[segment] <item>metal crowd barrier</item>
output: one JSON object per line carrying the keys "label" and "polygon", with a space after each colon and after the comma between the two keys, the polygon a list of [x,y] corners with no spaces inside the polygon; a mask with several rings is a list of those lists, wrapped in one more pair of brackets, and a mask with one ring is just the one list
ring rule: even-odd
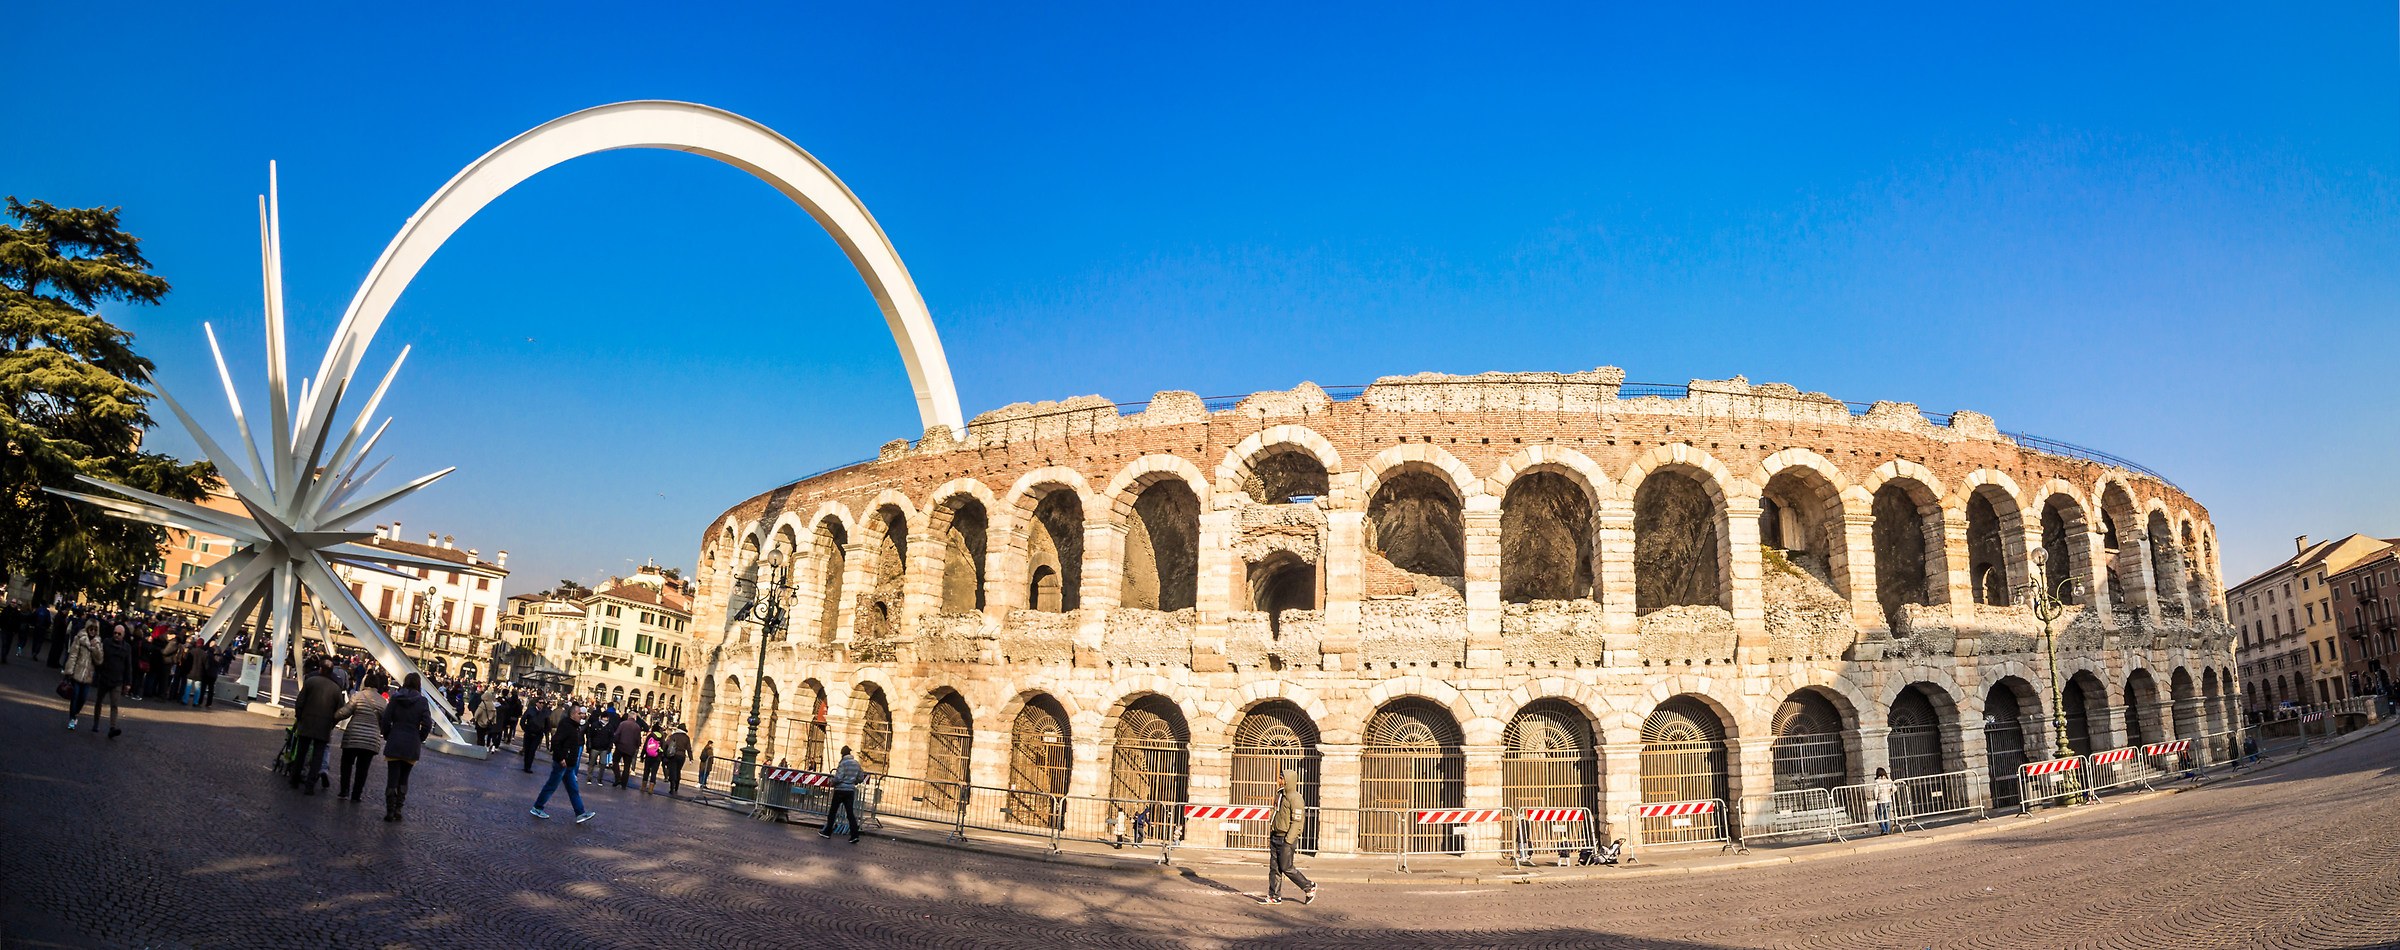
{"label": "metal crowd barrier", "polygon": [[1737,823],[1731,820],[1724,799],[1705,799],[1674,802],[1635,804],[1628,809],[1629,822],[1635,848],[1662,845],[1722,843],[1721,851],[1738,850],[1746,853],[1747,849],[1733,833]]}
{"label": "metal crowd barrier", "polygon": [[1831,788],[1805,788],[1773,792],[1764,809],[1747,813],[1742,837],[1745,841],[1822,835],[1829,840],[1845,840],[1839,830],[1848,824],[1848,813],[1834,803]]}
{"label": "metal crowd barrier", "polygon": [[[751,806],[753,817],[770,817],[777,821],[788,822],[801,815],[825,819],[830,809],[832,789],[830,775],[799,770],[759,767],[757,799],[747,799],[729,794],[721,796],[726,800],[740,802]],[[882,826],[877,811],[881,780],[870,774],[856,789],[856,812],[861,825]]]}
{"label": "metal crowd barrier", "polygon": [[1515,849],[1518,866],[1531,865],[1534,852],[1556,852],[1563,867],[1582,851],[1599,848],[1600,833],[1591,810],[1579,807],[1529,807],[1516,809],[1516,820],[1509,826],[1510,842]]}
{"label": "metal crowd barrier", "polygon": [[1064,829],[1065,796],[1051,793],[969,785],[964,787],[959,804],[956,835],[962,838],[967,828],[1046,839],[1050,853],[1058,853]]}
{"label": "metal crowd barrier", "polygon": [[[1497,853],[1509,856],[1514,864],[1522,866],[1522,851],[1502,839],[1497,828],[1491,836],[1494,847],[1479,847],[1475,841],[1456,842],[1457,839],[1470,834],[1468,827],[1485,824],[1512,825],[1515,821],[1513,810],[1507,808],[1459,809],[1415,809],[1398,816],[1400,823],[1396,843],[1396,870],[1407,871],[1407,859],[1412,854],[1442,854],[1463,856],[1471,854]],[[1446,846],[1420,850],[1418,846],[1429,841],[1443,842]],[[1427,828],[1442,829],[1429,834]],[[1455,841],[1455,848],[1446,845]]]}
{"label": "metal crowd barrier", "polygon": [[1912,827],[1923,831],[1927,820],[1944,816],[1983,812],[1984,806],[1976,801],[1972,788],[1977,773],[1970,769],[1952,772],[1893,779],[1890,808],[1879,815],[1875,781],[1842,786],[1829,790],[1832,802],[1841,815],[1835,834],[1850,829],[1890,825],[1899,831]]}
{"label": "metal crowd barrier", "polygon": [[2154,789],[2153,781],[2168,774],[2155,767],[2141,745],[2094,752],[2084,758],[2084,791],[2096,800],[2099,792],[2136,785],[2148,790]]}
{"label": "metal crowd barrier", "polygon": [[2082,755],[2065,758],[2023,763],[2016,772],[2021,790],[2020,815],[2030,815],[2035,803],[2058,799],[2057,805],[2078,804],[2084,779]]}
{"label": "metal crowd barrier", "polygon": [[[1092,841],[1116,847],[1130,846],[1135,848],[1162,847],[1179,826],[1180,803],[1124,799],[1107,799],[1067,796],[1063,800],[1064,814],[1061,835],[1067,838]],[[1148,821],[1139,823],[1141,830],[1136,838],[1137,817],[1146,817]]]}

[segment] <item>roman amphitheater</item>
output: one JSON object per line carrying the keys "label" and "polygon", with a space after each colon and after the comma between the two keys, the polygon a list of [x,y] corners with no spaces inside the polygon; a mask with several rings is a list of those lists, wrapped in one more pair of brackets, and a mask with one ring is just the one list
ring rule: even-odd
{"label": "roman amphitheater", "polygon": [[[870,772],[1038,795],[1037,812],[1081,798],[1193,803],[1264,803],[1279,768],[1297,766],[1323,818],[1307,846],[1328,851],[1397,849],[1403,833],[1379,809],[1577,805],[1619,822],[1633,803],[1712,799],[1755,813],[1774,791],[1858,783],[1882,766],[1901,777],[1954,773],[1978,805],[2009,805],[2017,763],[2051,757],[2051,671],[2029,590],[2063,581],[2069,603],[2056,642],[2068,742],[2078,752],[2220,732],[2237,706],[2213,531],[2205,510],[2158,475],[2096,452],[2001,431],[1981,413],[1927,414],[1904,402],[1857,403],[1741,379],[1646,387],[1604,367],[1594,372],[1403,376],[1330,392],[1315,385],[1218,401],[1172,391],[1128,407],[1092,397],[1006,407],[847,466],[742,501],[705,530],[694,629],[705,633],[685,708],[724,758],[742,747],[753,686],[761,686],[763,760],[828,767],[831,747],[855,745]],[[760,624],[735,616],[760,593],[789,589],[789,623],[762,649]],[[770,560],[789,564],[789,588],[773,586]]]}

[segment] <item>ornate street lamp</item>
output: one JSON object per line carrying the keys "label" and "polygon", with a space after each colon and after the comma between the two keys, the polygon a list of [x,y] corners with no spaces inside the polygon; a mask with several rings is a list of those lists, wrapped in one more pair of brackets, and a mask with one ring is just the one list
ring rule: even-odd
{"label": "ornate street lamp", "polygon": [[[2051,718],[2053,729],[2053,758],[2060,758],[2070,751],[2054,628],[2054,623],[2066,613],[2069,606],[2083,595],[2083,579],[2078,576],[2062,576],[2051,582],[2046,567],[2047,549],[2037,548],[2032,556],[2034,577],[2016,589],[2030,604],[2037,619],[2041,621],[2052,688]],[[2069,792],[2076,791],[2071,777],[2067,783]]]}
{"label": "ornate street lamp", "polygon": [[768,646],[783,626],[796,593],[790,584],[789,568],[782,548],[774,548],[760,562],[763,576],[752,582],[752,597],[732,619],[736,624],[753,618],[761,624],[758,665],[753,682],[753,699],[746,741],[740,752],[740,760],[731,790],[734,798],[756,801],[758,786],[756,768],[759,750],[756,746],[761,720],[764,672]]}

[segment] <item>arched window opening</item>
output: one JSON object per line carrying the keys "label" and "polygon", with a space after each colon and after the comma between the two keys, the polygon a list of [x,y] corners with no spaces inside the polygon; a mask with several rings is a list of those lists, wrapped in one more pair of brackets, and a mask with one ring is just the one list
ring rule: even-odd
{"label": "arched window opening", "polygon": [[956,501],[949,513],[949,523],[944,529],[942,609],[946,614],[983,610],[986,603],[985,592],[986,540],[988,516],[981,502],[969,497]]}
{"label": "arched window opening", "polygon": [[819,622],[819,642],[830,643],[836,638],[846,569],[846,547],[848,543],[846,530],[836,519],[828,518],[820,522],[814,536],[814,561],[817,567],[816,583],[822,594]]}
{"label": "arched window opening", "polygon": [[1567,600],[1591,598],[1593,588],[1593,543],[1591,499],[1579,484],[1556,472],[1538,471],[1515,478],[1503,499],[1501,521],[1501,596],[1506,603],[1524,603],[1536,600]]}
{"label": "arched window opening", "polygon": [[1198,555],[1197,547],[1199,500],[1183,481],[1169,478],[1154,482],[1136,497],[1125,541],[1124,580],[1121,602],[1126,607],[1167,611],[1183,610],[1195,605]]}
{"label": "arched window opening", "polygon": [[[1043,495],[1033,509],[1032,522],[1029,526],[1027,576],[1034,579],[1028,604],[1034,609],[1055,612],[1078,610],[1083,548],[1083,515],[1080,499],[1071,489],[1053,488]],[[1050,572],[1047,590],[1042,579],[1045,567]]]}
{"label": "arched window opening", "polygon": [[[1643,723],[1641,761],[1642,802],[1653,803],[1712,799],[1723,801],[1729,797],[1728,755],[1723,722],[1706,704],[1691,696],[1679,696],[1662,703]],[[1640,819],[1641,840],[1650,844],[1671,844],[1715,839],[1718,829],[1713,822],[1689,822],[1679,827],[1667,818]]]}
{"label": "arched window opening", "polygon": [[2082,755],[2097,751],[2091,734],[2088,712],[2089,706],[2096,703],[2105,707],[2105,695],[2098,681],[2088,672],[2080,672],[2069,680],[2061,703],[2066,727],[2067,755]]}
{"label": "arched window opening", "polygon": [[1363,851],[1389,853],[1405,848],[1411,852],[1456,850],[1449,826],[1418,827],[1406,817],[1411,809],[1457,807],[1463,802],[1464,780],[1463,735],[1448,711],[1424,699],[1406,698],[1386,705],[1369,720],[1360,757],[1361,785],[1361,847]]}
{"label": "arched window opening", "polygon": [[1760,501],[1759,534],[1762,545],[1780,549],[1788,549],[1783,525],[1786,508],[1774,497],[1762,497]]}
{"label": "arched window opening", "polygon": [[1460,498],[1441,477],[1413,470],[1383,481],[1371,499],[1368,512],[1371,548],[1402,571],[1435,577],[1463,577],[1463,527]]}
{"label": "arched window opening", "polygon": [[2025,688],[2021,681],[2011,678],[1997,684],[1986,694],[1984,730],[1988,776],[1992,800],[1995,808],[2016,806],[2022,801],[2022,789],[2017,774],[2018,768],[2028,760],[2024,727],[2025,705],[2019,691]]}
{"label": "arched window opening", "polygon": [[1052,698],[1045,694],[1029,697],[1012,726],[1007,817],[1013,823],[1051,829],[1060,815],[1056,797],[1067,793],[1072,765],[1072,745],[1065,714]]}
{"label": "arched window opening", "polygon": [[1942,725],[1935,704],[1926,687],[1921,684],[1906,688],[1894,701],[1889,712],[1888,752],[1891,776],[1897,780],[1940,774],[1945,770],[1945,747]]}
{"label": "arched window opening", "polygon": [[2082,513],[2066,495],[2052,495],[2043,508],[2041,518],[2042,549],[2045,553],[2042,567],[2046,589],[2069,604],[2080,604],[2082,599],[2074,584],[2068,582],[2075,572],[2069,543],[2070,525],[2077,531],[2082,529]]}
{"label": "arched window opening", "polygon": [[[1317,850],[1320,761],[1317,729],[1303,711],[1287,701],[1275,700],[1253,707],[1237,724],[1231,756],[1230,802],[1237,805],[1272,806],[1279,774],[1286,769],[1298,771],[1303,800],[1309,810],[1293,846],[1308,853]],[[1265,821],[1245,821],[1242,830],[1227,834],[1228,847],[1266,848],[1268,831]]]}
{"label": "arched window opening", "polygon": [[1263,504],[1288,504],[1299,498],[1321,497],[1330,493],[1328,473],[1322,463],[1312,454],[1293,448],[1253,460],[1242,488],[1253,500]]}
{"label": "arched window opening", "polygon": [[860,709],[859,742],[854,755],[864,770],[875,775],[881,775],[889,771],[892,739],[892,719],[888,703],[881,689],[870,683],[857,687],[854,703]]}
{"label": "arched window opening", "polygon": [[1828,698],[1812,690],[1802,690],[1791,695],[1776,709],[1771,722],[1772,741],[1770,748],[1774,763],[1774,790],[1779,792],[1813,788],[1831,789],[1850,782],[1842,713]]}
{"label": "arched window opening", "polygon": [[1988,494],[1998,490],[1986,487],[1970,494],[1966,505],[1968,558],[1971,572],[1974,602],[1981,605],[2008,606],[2012,600],[2006,568],[2007,554],[2000,513]]}
{"label": "arched window opening", "polygon": [[1036,566],[1029,584],[1028,607],[1037,611],[1062,612],[1061,587],[1057,571],[1050,565]]}
{"label": "arched window opening", "polygon": [[1872,505],[1872,536],[1877,572],[1877,595],[1890,627],[1896,632],[1904,630],[1904,606],[1930,604],[1926,549],[1926,517],[1916,499],[1900,484],[1890,482],[1874,493]]}
{"label": "arched window opening", "polygon": [[1132,702],[1119,715],[1114,737],[1109,796],[1125,809],[1128,818],[1147,810],[1150,820],[1166,828],[1176,805],[1188,800],[1188,730],[1180,710],[1168,698],[1152,694]]}
{"label": "arched window opening", "polygon": [[1717,504],[1700,482],[1678,470],[1654,471],[1642,481],[1635,494],[1635,555],[1636,609],[1640,614],[1675,605],[1722,606],[1722,573],[1717,526]]}
{"label": "arched window opening", "polygon": [[856,616],[852,650],[853,662],[877,662],[890,659],[893,654],[893,641],[900,635],[895,622],[904,595],[908,528],[905,515],[895,507],[887,506],[876,512],[873,523],[874,551],[869,589],[861,592],[861,604],[865,609]]}
{"label": "arched window opening", "polygon": [[1559,699],[1541,699],[1527,705],[1509,723],[1503,733],[1503,762],[1504,804],[1513,808],[1544,807],[1596,808],[1597,793],[1595,745],[1589,720],[1571,704]]}
{"label": "arched window opening", "polygon": [[2151,720],[2157,699],[2156,687],[2150,673],[2145,670],[2136,670],[2128,678],[2125,691],[2124,714],[2124,727],[2127,745],[2139,745],[2158,741],[2165,737]]}
{"label": "arched window opening", "polygon": [[1317,579],[1315,566],[1288,552],[1276,552],[1261,561],[1248,565],[1248,585],[1253,609],[1267,613],[1271,634],[1280,637],[1282,612],[1286,610],[1313,610],[1317,608]]}
{"label": "arched window opening", "polygon": [[2154,596],[2162,609],[2175,613],[2181,613],[2182,607],[2180,603],[2183,586],[2182,571],[2171,529],[2163,512],[2152,511],[2149,516],[2146,537]]}
{"label": "arched window opening", "polygon": [[954,692],[946,692],[931,709],[926,750],[926,775],[932,784],[928,791],[928,804],[939,810],[956,808],[959,787],[970,783],[970,760],[972,745],[972,717],[962,697]]}

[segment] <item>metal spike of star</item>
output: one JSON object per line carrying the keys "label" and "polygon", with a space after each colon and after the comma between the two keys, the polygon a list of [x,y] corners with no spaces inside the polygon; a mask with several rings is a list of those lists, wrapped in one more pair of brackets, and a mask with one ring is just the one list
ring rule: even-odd
{"label": "metal spike of star", "polygon": [[[388,459],[361,474],[358,468],[390,426],[388,419],[369,436],[366,429],[409,351],[405,347],[328,455],[326,448],[358,361],[371,339],[346,321],[331,343],[323,366],[333,370],[288,392],[279,210],[274,163],[269,164],[269,191],[259,199],[267,356],[268,424],[264,453],[247,417],[211,326],[204,326],[249,466],[227,452],[153,376],[146,382],[192,436],[249,516],[219,511],[83,475],[79,480],[125,497],[114,498],[55,489],[48,491],[93,504],[118,517],[174,529],[232,537],[237,549],[217,564],[178,581],[167,594],[224,581],[201,635],[216,644],[230,633],[232,622],[265,601],[270,610],[270,704],[281,706],[283,665],[296,644],[305,588],[397,682],[419,670],[331,569],[337,565],[394,574],[405,568],[486,574],[467,564],[417,556],[379,545],[358,543],[375,533],[352,527],[456,470],[449,467],[378,493],[364,491]],[[441,691],[427,689],[438,733],[431,744],[441,751],[481,758],[482,746],[467,740]]]}

